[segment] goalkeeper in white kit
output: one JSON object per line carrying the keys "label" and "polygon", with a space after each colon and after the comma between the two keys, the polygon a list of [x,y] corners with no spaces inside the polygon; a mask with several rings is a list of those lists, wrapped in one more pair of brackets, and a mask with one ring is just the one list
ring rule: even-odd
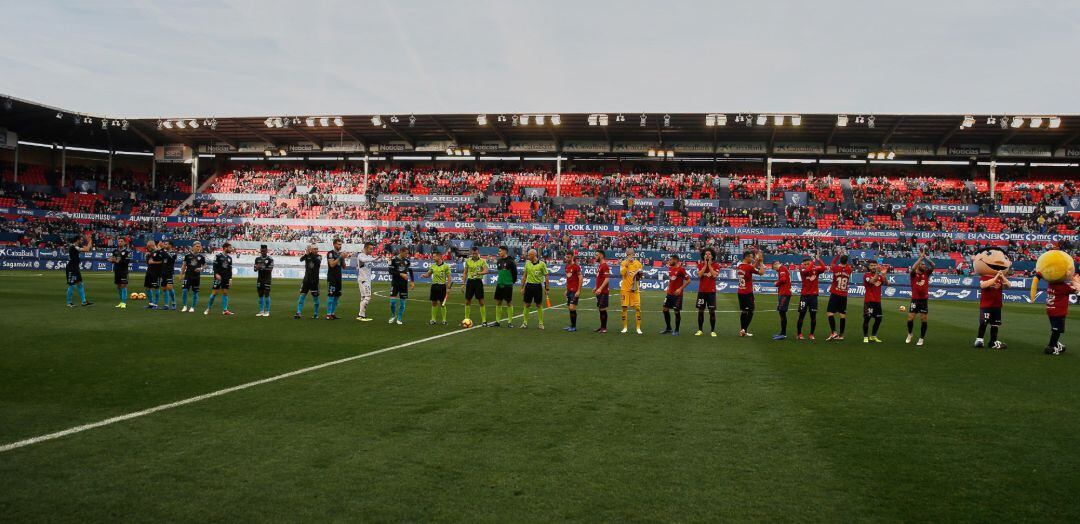
{"label": "goalkeeper in white kit", "polygon": [[370,242],[364,242],[363,251],[355,255],[357,271],[358,284],[360,295],[360,305],[357,320],[362,321],[370,321],[373,319],[366,315],[366,310],[372,295],[372,263],[379,259],[374,254],[374,244]]}

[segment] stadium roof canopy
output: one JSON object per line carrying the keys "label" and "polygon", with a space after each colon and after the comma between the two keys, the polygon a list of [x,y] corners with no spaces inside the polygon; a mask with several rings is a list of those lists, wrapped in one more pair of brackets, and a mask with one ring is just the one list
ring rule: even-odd
{"label": "stadium roof canopy", "polygon": [[661,113],[543,114],[541,124],[536,115],[478,114],[318,115],[268,115],[216,119],[189,116],[158,120],[89,115],[0,95],[0,126],[16,133],[20,141],[119,151],[152,151],[155,146],[184,144],[201,153],[228,154],[276,153],[307,154],[324,152],[401,154],[421,151],[440,156],[449,150],[470,155],[504,152],[523,155],[545,154],[645,156],[649,150],[672,151],[680,157],[830,156],[864,158],[871,152],[894,152],[896,158],[1080,157],[1080,115],[1013,115],[783,114],[746,112],[665,114]]}

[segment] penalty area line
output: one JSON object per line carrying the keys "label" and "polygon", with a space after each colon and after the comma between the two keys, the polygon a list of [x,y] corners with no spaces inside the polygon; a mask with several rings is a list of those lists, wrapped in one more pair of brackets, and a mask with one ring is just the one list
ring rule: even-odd
{"label": "penalty area line", "polygon": [[[32,445],[53,440],[102,427],[207,400],[240,391],[334,366],[425,343],[477,329],[483,329],[482,325],[464,329],[459,329],[352,356],[347,357],[315,365],[200,395],[134,412],[116,416],[83,425],[6,444],[0,446],[0,453],[6,452]],[[515,319],[524,316],[520,314],[511,318]]]}

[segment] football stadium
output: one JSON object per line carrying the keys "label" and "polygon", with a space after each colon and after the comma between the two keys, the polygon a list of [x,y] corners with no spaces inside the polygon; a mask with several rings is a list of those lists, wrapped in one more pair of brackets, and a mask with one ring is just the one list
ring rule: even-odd
{"label": "football stadium", "polygon": [[[768,110],[792,104],[779,90],[761,94],[757,110],[717,94],[709,105],[679,112],[654,99],[617,110],[558,111],[551,98],[520,97],[520,109],[486,110],[463,98],[457,111],[403,111],[392,81],[369,87],[360,112],[350,98],[290,109],[216,110],[151,82],[129,88],[143,93],[71,108],[60,94],[80,87],[25,88],[16,74],[0,90],[0,328],[8,335],[0,354],[0,514],[3,521],[983,521],[1080,521],[1080,339],[1080,275],[1080,117],[1074,97],[1049,112],[1020,94],[992,110],[920,110],[852,111],[831,99],[804,112]],[[409,35],[428,17],[372,6]],[[395,42],[414,61],[428,60],[433,46]],[[63,70],[58,51],[33,66]]]}

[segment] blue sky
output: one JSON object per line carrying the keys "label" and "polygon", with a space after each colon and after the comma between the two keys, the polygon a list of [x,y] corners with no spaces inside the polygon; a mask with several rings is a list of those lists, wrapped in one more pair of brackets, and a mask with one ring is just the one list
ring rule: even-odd
{"label": "blue sky", "polygon": [[902,1],[695,2],[483,1],[440,2],[382,1],[65,2],[40,0],[7,3],[3,8],[5,23],[0,39],[0,93],[99,115],[133,117],[475,112],[662,112],[1031,113],[1080,114],[1080,3],[1073,1]]}

